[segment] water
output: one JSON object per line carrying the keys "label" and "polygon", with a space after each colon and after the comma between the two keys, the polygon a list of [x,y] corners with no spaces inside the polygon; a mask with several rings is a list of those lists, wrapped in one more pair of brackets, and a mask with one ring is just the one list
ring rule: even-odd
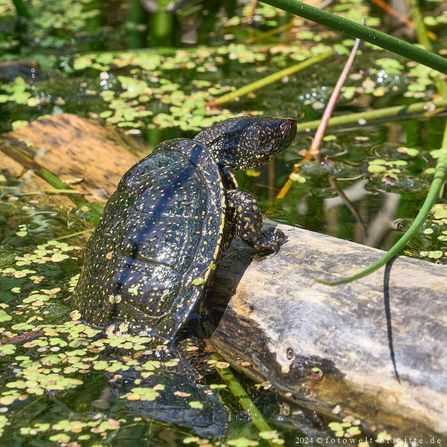
{"label": "water", "polygon": [[[86,16],[57,32],[48,30],[43,23],[35,23],[23,43],[11,45],[6,59],[34,58],[41,65],[1,68],[2,93],[15,99],[0,101],[0,132],[4,132],[46,114],[69,113],[103,119],[140,140],[150,149],[163,139],[189,137],[217,120],[242,112],[295,117],[301,122],[319,118],[341,65],[339,56],[213,112],[205,108],[206,102],[227,91],[295,62],[303,48],[289,52],[289,45],[254,50],[243,46],[223,46],[225,31],[220,30],[210,37],[216,48],[187,49],[180,53],[167,49],[150,52],[122,53],[125,29],[113,33],[114,13],[101,5],[103,28],[99,28]],[[20,195],[20,180],[3,171],[0,176],[0,267],[2,274],[0,281],[0,338],[6,338],[33,331],[40,324],[50,325],[40,337],[15,346],[1,345],[0,433],[4,429],[1,445],[16,446],[78,445],[136,446],[143,445],[171,446],[185,443],[205,445],[189,429],[140,418],[127,408],[124,400],[112,394],[103,370],[94,370],[99,351],[95,332],[75,332],[68,303],[82,260],[82,250],[93,226],[86,213],[79,209],[70,211],[53,205],[45,195]],[[260,170],[236,174],[241,188],[256,195],[267,218],[387,250],[417,213],[432,177],[424,171],[435,164],[427,152],[440,146],[445,118],[419,119],[347,126],[328,130],[321,151],[323,164],[309,163],[301,171],[303,183],[297,182],[282,201],[274,198],[311,141],[312,134],[299,134],[292,147]],[[409,100],[404,95],[411,80],[404,73],[384,75],[374,61],[387,55],[366,49],[353,68],[348,87],[355,89],[354,99],[340,99],[336,113],[349,113],[363,110],[364,105],[379,108]],[[302,431],[311,436],[330,434],[328,419],[290,405],[272,390],[257,389],[250,381],[240,378],[270,424],[289,445],[296,445]],[[445,263],[445,238],[438,238],[446,228],[431,218],[419,235],[407,246],[406,254]],[[233,414],[226,439],[259,439],[255,428],[225,388],[220,394]],[[17,33],[6,19],[0,19],[6,43]],[[336,187],[346,191],[351,203],[341,202],[330,179],[336,179]],[[121,366],[139,359],[135,344]],[[370,172],[376,160],[384,160],[382,170]],[[208,376],[208,383],[223,384],[216,374]],[[100,58],[88,52],[102,50]],[[386,88],[387,95],[380,95],[380,88]],[[35,38],[44,29],[42,41]],[[420,152],[407,152],[401,148],[415,149]],[[118,365],[107,363],[106,370]],[[60,389],[50,380],[52,374]],[[404,162],[393,166],[395,159]],[[14,81],[19,75],[24,81]]]}

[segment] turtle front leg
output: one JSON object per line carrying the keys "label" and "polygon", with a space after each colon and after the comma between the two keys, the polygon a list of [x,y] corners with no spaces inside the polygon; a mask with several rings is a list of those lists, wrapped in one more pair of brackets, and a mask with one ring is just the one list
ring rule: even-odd
{"label": "turtle front leg", "polygon": [[236,227],[236,234],[246,243],[250,246],[260,251],[277,252],[282,244],[286,241],[286,237],[282,231],[272,227],[262,232],[262,215],[255,197],[250,194],[237,189],[227,190],[227,203],[231,217]]}

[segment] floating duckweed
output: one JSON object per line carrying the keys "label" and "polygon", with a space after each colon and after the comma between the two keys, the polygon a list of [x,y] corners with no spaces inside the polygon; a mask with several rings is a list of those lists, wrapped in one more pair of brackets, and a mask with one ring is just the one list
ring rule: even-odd
{"label": "floating duckweed", "polygon": [[24,237],[28,235],[28,226],[26,225],[19,225],[19,231],[16,232],[16,235],[19,237]]}
{"label": "floating duckweed", "polygon": [[0,89],[6,92],[8,94],[0,94],[0,103],[13,102],[17,104],[27,104],[31,96],[30,87],[25,81],[22,77],[16,77],[13,83],[5,84],[1,84]]}
{"label": "floating duckweed", "polygon": [[306,182],[306,178],[303,176],[297,173],[291,173],[289,177],[291,181],[303,184],[304,183]]}
{"label": "floating duckweed", "polygon": [[49,437],[49,440],[52,441],[65,444],[69,442],[71,438],[70,437],[69,435],[62,433],[58,433],[60,434],[56,434]]}
{"label": "floating duckweed", "polygon": [[404,160],[392,160],[388,161],[383,159],[377,159],[369,161],[368,172],[374,175],[379,175],[383,179],[387,178],[397,180],[399,174],[403,173],[400,167],[406,166],[408,163]]}
{"label": "floating duckweed", "polygon": [[420,154],[420,152],[418,149],[405,147],[400,147],[396,149],[398,152],[406,154],[411,157],[414,157]]}
{"label": "floating duckweed", "polygon": [[192,282],[192,284],[196,286],[200,286],[200,285],[204,284],[204,278],[198,277],[199,278],[195,278]]}
{"label": "floating duckweed", "polygon": [[160,394],[158,391],[164,390],[164,385],[159,384],[151,387],[132,388],[131,392],[124,397],[128,400],[135,401],[143,400],[144,401],[154,401]]}
{"label": "floating duckweed", "polygon": [[241,438],[232,439],[227,441],[228,446],[239,447],[254,447],[259,445],[259,442],[254,440],[249,439],[244,437],[239,437]]}
{"label": "floating duckweed", "polygon": [[7,315],[6,311],[0,309],[0,323],[1,323],[12,320],[12,318],[8,313]]}
{"label": "floating duckweed", "polygon": [[185,398],[190,397],[191,395],[190,393],[179,391],[174,391],[174,393],[173,394],[178,397]]}
{"label": "floating duckweed", "polygon": [[273,430],[269,431],[263,431],[259,432],[259,436],[263,439],[270,440],[278,440],[279,436],[278,432],[276,430]]}
{"label": "floating duckweed", "polygon": [[443,251],[441,250],[433,250],[431,251],[420,251],[420,256],[423,257],[427,257],[431,259],[439,259],[443,257],[444,255]]}
{"label": "floating duckweed", "polygon": [[203,404],[199,401],[190,401],[189,404],[190,407],[194,409],[202,410],[203,408]]}
{"label": "floating duckweed", "polygon": [[3,355],[10,355],[14,354],[16,350],[16,346],[12,344],[3,344],[5,345],[0,345],[0,354]]}
{"label": "floating duckweed", "polygon": [[177,366],[179,362],[179,359],[175,358],[167,361],[163,363],[163,366],[168,368]]}
{"label": "floating duckweed", "polygon": [[153,371],[159,368],[160,368],[161,364],[160,361],[154,360],[149,360],[142,365],[142,369],[148,371]]}
{"label": "floating duckweed", "polygon": [[381,431],[383,432],[379,432],[376,438],[376,442],[380,444],[391,441],[392,439],[391,435],[387,432],[385,431]]}

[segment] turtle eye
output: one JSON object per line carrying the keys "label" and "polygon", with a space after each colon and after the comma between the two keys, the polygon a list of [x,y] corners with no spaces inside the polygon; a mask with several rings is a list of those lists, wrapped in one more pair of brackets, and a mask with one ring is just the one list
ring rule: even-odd
{"label": "turtle eye", "polygon": [[288,135],[296,129],[296,127],[297,121],[291,118],[286,118],[288,119],[284,119],[280,125],[280,128],[283,135],[286,136]]}

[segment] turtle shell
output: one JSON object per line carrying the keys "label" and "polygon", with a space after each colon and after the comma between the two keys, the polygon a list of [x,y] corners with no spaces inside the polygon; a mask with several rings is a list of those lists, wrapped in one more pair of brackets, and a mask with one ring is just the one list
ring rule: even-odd
{"label": "turtle shell", "polygon": [[86,247],[84,266],[73,299],[74,305],[89,322],[99,325],[124,322],[137,329],[171,339],[186,320],[203,292],[212,274],[221,249],[225,223],[225,195],[219,169],[206,146],[193,140],[176,139],[160,143],[152,154],[133,166],[122,178],[115,193],[109,199],[100,222]]}

